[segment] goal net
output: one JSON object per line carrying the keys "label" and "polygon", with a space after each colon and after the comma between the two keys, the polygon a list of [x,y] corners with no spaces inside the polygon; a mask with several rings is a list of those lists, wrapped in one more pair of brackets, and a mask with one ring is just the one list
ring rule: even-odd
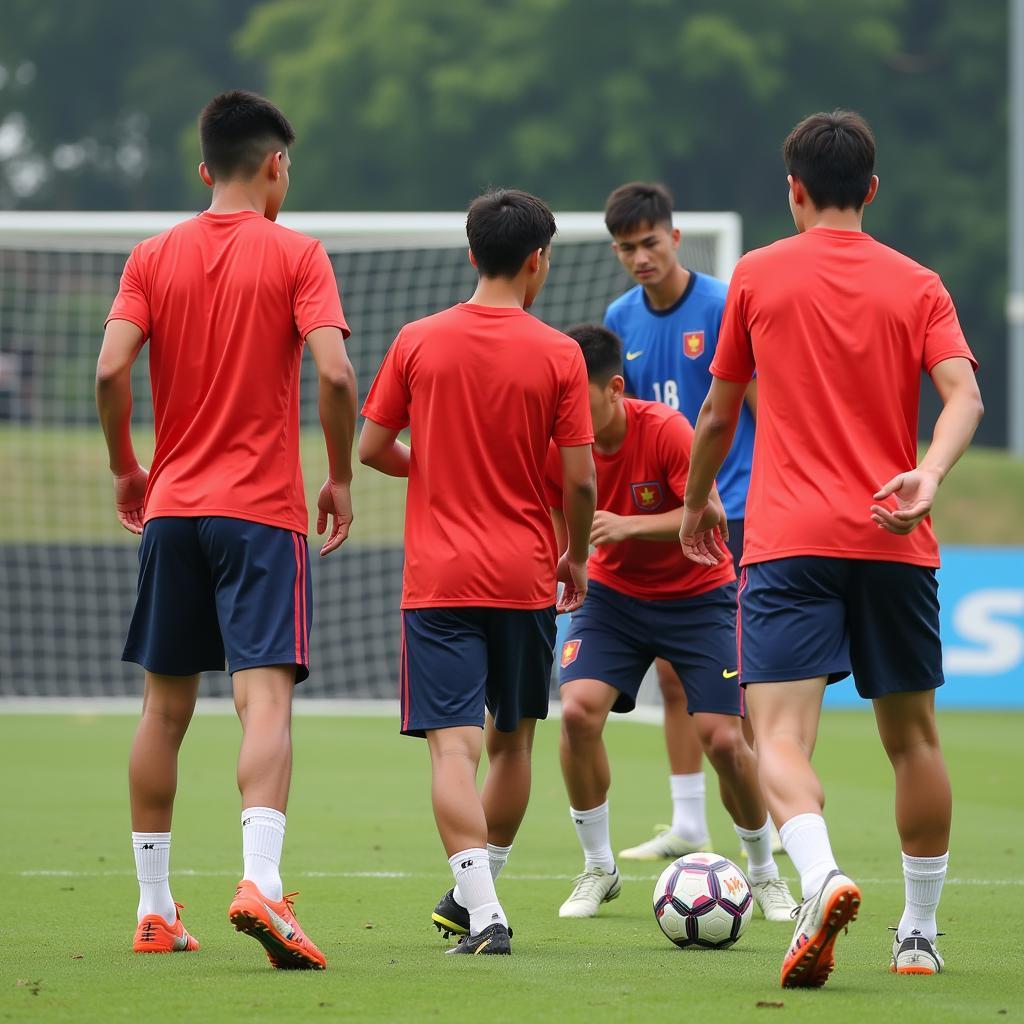
{"label": "goal net", "polygon": [[[141,670],[118,660],[135,594],[138,543],[116,521],[104,443],[96,419],[92,384],[103,324],[127,254],[136,242],[184,218],[183,214],[0,213],[0,697],[126,696],[141,693]],[[356,521],[348,543],[328,559],[313,559],[314,611],[310,679],[298,689],[302,697],[395,698],[397,676],[405,482],[386,478],[357,465],[353,489]],[[335,268],[352,334],[348,344],[363,396],[400,326],[470,296],[475,275],[467,260],[463,214],[304,214],[282,216],[282,223],[323,240]],[[532,312],[556,327],[602,318],[607,303],[631,285],[611,251],[600,214],[560,214],[549,282]],[[674,222],[682,231],[682,260],[688,267],[727,279],[740,251],[740,222],[733,213],[678,213]],[[317,412],[314,367],[304,359],[301,413],[303,464],[310,509],[327,467]],[[145,347],[134,374],[134,436],[143,465],[152,453],[152,410]],[[204,680],[204,694],[229,695],[229,677],[216,673]]]}

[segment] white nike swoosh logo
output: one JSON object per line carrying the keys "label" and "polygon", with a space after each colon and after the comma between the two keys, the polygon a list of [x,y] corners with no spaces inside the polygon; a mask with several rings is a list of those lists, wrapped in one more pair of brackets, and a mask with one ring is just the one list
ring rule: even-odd
{"label": "white nike swoosh logo", "polygon": [[272,924],[279,933],[287,939],[291,939],[294,933],[294,929],[272,909],[265,903],[263,904],[269,915]]}
{"label": "white nike swoosh logo", "polygon": [[634,352],[630,351],[626,353],[626,358],[628,362],[634,360],[642,355],[644,350],[639,350]]}

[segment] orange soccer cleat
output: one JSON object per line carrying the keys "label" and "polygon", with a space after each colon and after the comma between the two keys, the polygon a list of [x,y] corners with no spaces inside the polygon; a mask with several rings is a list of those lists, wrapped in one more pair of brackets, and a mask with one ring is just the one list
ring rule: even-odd
{"label": "orange soccer cleat", "polygon": [[161,914],[152,914],[144,916],[138,925],[134,938],[133,951],[137,953],[163,953],[197,951],[201,946],[184,928],[179,911],[183,908],[181,904],[175,903],[176,917],[174,924],[170,926]]}
{"label": "orange soccer cleat", "polygon": [[253,882],[243,879],[239,884],[229,910],[229,920],[238,931],[252,936],[262,944],[272,965],[277,969],[310,970],[323,970],[326,966],[326,959],[319,949],[304,934],[293,913],[293,898],[297,893],[288,894],[281,901],[273,901],[265,897]]}
{"label": "orange soccer cleat", "polygon": [[838,871],[832,871],[817,894],[800,904],[794,912],[797,922],[792,943],[782,965],[780,982],[783,988],[806,987],[820,987],[825,984],[834,966],[834,947],[836,936],[856,918],[861,899],[860,891],[854,882]]}

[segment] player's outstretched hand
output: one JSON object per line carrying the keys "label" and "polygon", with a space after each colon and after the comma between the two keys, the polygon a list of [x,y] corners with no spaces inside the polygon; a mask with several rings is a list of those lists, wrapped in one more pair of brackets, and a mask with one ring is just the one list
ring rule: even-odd
{"label": "player's outstretched hand", "polygon": [[696,563],[708,566],[719,564],[727,557],[725,550],[728,537],[728,525],[723,506],[718,496],[713,493],[702,510],[695,510],[685,507],[679,535],[682,549],[685,556]]}
{"label": "player's outstretched hand", "polygon": [[581,607],[585,599],[588,587],[588,579],[586,562],[575,562],[569,559],[567,552],[559,560],[556,571],[557,581],[563,584],[563,589],[556,605],[556,612],[561,613],[572,612]]}
{"label": "player's outstretched hand", "polygon": [[134,470],[126,474],[114,477],[115,501],[116,512],[121,525],[132,534],[141,535],[143,531],[143,508],[148,476],[147,470],[139,465]]}
{"label": "player's outstretched hand", "polygon": [[881,528],[898,535],[910,534],[929,514],[940,482],[938,475],[925,470],[917,469],[897,475],[872,496],[878,502],[895,495],[898,507],[894,510],[876,504],[871,506],[871,518]]}
{"label": "player's outstretched hand", "polygon": [[347,538],[353,519],[350,484],[336,482],[328,478],[322,487],[317,502],[318,514],[316,531],[318,535],[323,535],[326,529],[329,516],[333,518],[331,533],[320,551],[320,557],[326,556],[339,547]]}

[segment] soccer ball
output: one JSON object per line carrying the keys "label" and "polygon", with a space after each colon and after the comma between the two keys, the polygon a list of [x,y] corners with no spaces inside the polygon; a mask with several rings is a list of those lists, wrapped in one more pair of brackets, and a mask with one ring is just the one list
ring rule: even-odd
{"label": "soccer ball", "polygon": [[750,922],[753,910],[753,896],[745,876],[732,861],[713,853],[693,853],[678,859],[666,868],[656,884],[653,896],[654,914],[664,934],[678,946],[723,949],[735,943]]}

